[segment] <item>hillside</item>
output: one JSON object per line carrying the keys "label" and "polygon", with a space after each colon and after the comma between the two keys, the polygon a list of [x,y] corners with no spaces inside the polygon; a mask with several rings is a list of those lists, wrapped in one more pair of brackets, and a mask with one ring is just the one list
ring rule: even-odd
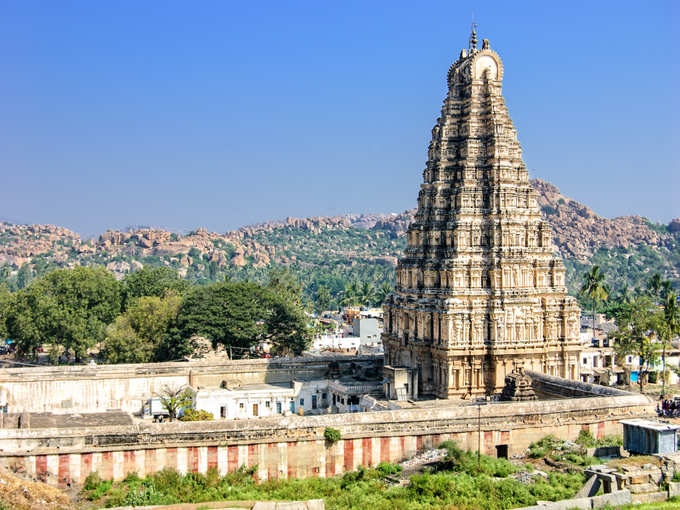
{"label": "hillside", "polygon": [[[33,278],[55,268],[79,265],[103,265],[120,277],[147,264],[172,266],[186,279],[212,281],[226,277],[262,279],[271,265],[285,265],[299,274],[310,295],[323,283],[335,294],[350,280],[371,281],[392,280],[396,262],[405,245],[404,234],[416,211],[410,210],[399,214],[368,214],[331,217],[293,218],[248,226],[221,234],[199,229],[183,235],[152,228],[132,229],[126,232],[109,230],[93,240],[84,240],[68,229],[52,225],[22,225],[0,222],[0,281],[4,280],[13,288],[23,287]],[[657,272],[677,285],[680,281],[680,218],[665,225],[656,225],[641,217],[633,216],[609,219],[599,216],[586,206],[564,196],[550,183],[537,179],[531,182],[538,193],[543,213],[554,229],[553,239],[567,266],[569,288],[574,293],[581,274],[587,266],[596,263],[603,267],[613,287],[643,285],[652,273]]]}

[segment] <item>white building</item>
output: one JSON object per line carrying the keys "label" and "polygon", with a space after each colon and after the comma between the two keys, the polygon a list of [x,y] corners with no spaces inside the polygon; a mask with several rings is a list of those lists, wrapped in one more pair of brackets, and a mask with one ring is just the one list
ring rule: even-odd
{"label": "white building", "polygon": [[322,335],[313,339],[312,344],[312,350],[322,350],[326,349],[343,350],[358,350],[360,346],[361,340],[359,337],[351,336],[346,337],[340,334],[328,334],[326,335]]}
{"label": "white building", "polygon": [[261,384],[244,386],[232,389],[227,388],[200,389],[194,392],[193,404],[194,408],[212,413],[215,419],[240,419],[297,413],[308,414],[319,414],[327,412],[329,406],[327,395],[328,382],[324,380],[299,382],[298,380],[288,384]]}

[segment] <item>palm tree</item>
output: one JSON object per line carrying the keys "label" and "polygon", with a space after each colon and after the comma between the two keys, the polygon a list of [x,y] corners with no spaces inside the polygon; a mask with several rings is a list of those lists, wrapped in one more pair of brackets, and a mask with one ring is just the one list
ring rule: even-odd
{"label": "palm tree", "polygon": [[370,282],[364,282],[360,289],[359,293],[361,304],[368,306],[372,303],[375,297],[375,289]]}
{"label": "palm tree", "polygon": [[340,306],[351,306],[355,305],[360,302],[360,289],[358,284],[354,281],[348,284],[341,292],[341,296],[339,302]]}
{"label": "palm tree", "polygon": [[579,293],[581,296],[587,296],[592,300],[593,306],[593,338],[595,334],[595,321],[596,307],[598,302],[602,302],[607,300],[609,293],[609,288],[605,281],[604,273],[601,272],[599,266],[596,265],[592,267],[591,271],[585,273],[583,277],[584,281]]}
{"label": "palm tree", "polygon": [[677,303],[677,296],[672,292],[667,294],[664,302],[663,317],[660,323],[660,327],[657,333],[662,343],[662,395],[665,395],[666,369],[666,350],[670,342],[674,335],[680,333],[680,308]]}
{"label": "palm tree", "polygon": [[664,280],[662,283],[661,295],[665,300],[669,294],[673,293],[673,286],[671,281],[669,280]]}
{"label": "palm tree", "polygon": [[659,273],[655,273],[650,279],[647,285],[648,290],[650,294],[653,298],[658,299],[660,295],[663,284],[663,279]]}
{"label": "palm tree", "polygon": [[392,286],[386,281],[381,284],[376,293],[376,302],[381,305],[385,300],[388,295],[392,292]]}

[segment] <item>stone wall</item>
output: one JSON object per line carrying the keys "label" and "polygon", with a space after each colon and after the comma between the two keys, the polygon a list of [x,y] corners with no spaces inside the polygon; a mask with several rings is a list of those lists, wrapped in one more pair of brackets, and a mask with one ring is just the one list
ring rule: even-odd
{"label": "stone wall", "polygon": [[[63,429],[0,429],[0,463],[17,472],[55,484],[80,484],[90,472],[96,471],[104,478],[120,479],[133,470],[143,475],[168,467],[184,472],[193,471],[203,472],[214,466],[222,474],[242,466],[257,466],[257,475],[262,480],[276,478],[337,475],[362,465],[373,466],[382,461],[398,462],[428,447],[435,447],[445,440],[454,440],[464,449],[475,450],[480,439],[483,454],[496,456],[496,445],[507,445],[511,456],[523,454],[530,443],[550,434],[566,439],[575,439],[582,429],[588,429],[596,437],[621,433],[620,419],[632,416],[654,415],[654,404],[646,396],[629,394],[622,396],[585,398],[517,403],[498,403],[480,406],[474,405],[305,417],[295,416],[208,422],[154,424],[150,423],[103,428]],[[324,442],[323,433],[327,426],[341,430],[342,440],[331,446]]]}
{"label": "stone wall", "polygon": [[289,382],[293,380],[309,380],[323,378],[327,375],[331,361],[338,361],[340,371],[350,370],[350,364],[372,365],[379,369],[382,365],[382,356],[328,357],[243,360],[219,362],[183,362],[142,364],[0,369],[0,403],[7,402],[10,413],[33,412],[49,412],[66,414],[103,412],[112,408],[136,414],[148,398],[162,391],[164,386],[175,388],[188,384],[194,387],[219,387],[224,380],[232,387],[251,384]]}

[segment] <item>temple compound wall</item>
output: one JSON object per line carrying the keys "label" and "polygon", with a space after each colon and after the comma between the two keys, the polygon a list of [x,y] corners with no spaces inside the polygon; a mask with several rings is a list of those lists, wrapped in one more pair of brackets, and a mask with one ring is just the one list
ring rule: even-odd
{"label": "temple compound wall", "polygon": [[223,385],[235,388],[242,386],[266,383],[289,383],[294,380],[306,381],[326,378],[333,364],[338,373],[346,372],[354,365],[374,366],[379,370],[382,366],[382,356],[328,356],[324,357],[241,360],[218,362],[184,362],[162,363],[7,369],[0,369],[0,405],[7,404],[9,413],[36,412],[49,412],[59,414],[92,413],[115,409],[137,414],[148,399],[161,393],[165,386],[175,389],[188,385],[194,388],[218,388]]}
{"label": "temple compound wall", "polygon": [[[574,382],[570,390],[588,397],[513,403],[472,404],[402,410],[314,416],[297,416],[206,422],[143,423],[123,426],[75,429],[0,429],[0,464],[20,474],[61,486],[81,484],[89,473],[96,471],[104,478],[121,479],[133,471],[143,476],[169,467],[182,472],[204,472],[213,467],[223,474],[245,466],[256,466],[259,480],[315,476],[333,476],[362,466],[374,466],[381,462],[398,462],[426,448],[435,447],[445,440],[454,440],[465,449],[476,451],[479,440],[483,454],[494,456],[507,449],[509,456],[522,455],[530,443],[550,434],[566,439],[575,439],[581,430],[588,430],[596,437],[623,433],[619,420],[635,416],[653,416],[655,404],[647,397]],[[334,444],[324,442],[324,431],[327,426],[340,430],[343,439]],[[556,378],[537,381],[545,376],[533,373],[536,383],[547,387],[556,382]]]}

